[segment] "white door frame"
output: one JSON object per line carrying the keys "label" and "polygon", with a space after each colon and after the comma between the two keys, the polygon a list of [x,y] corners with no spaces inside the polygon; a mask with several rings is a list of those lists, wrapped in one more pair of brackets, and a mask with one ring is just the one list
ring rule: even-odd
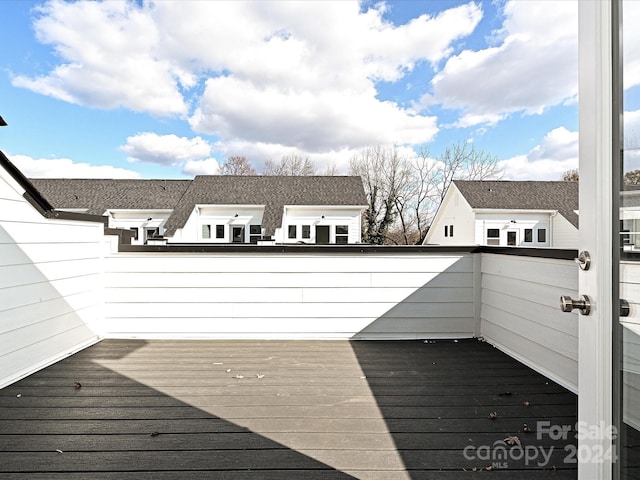
{"label": "white door frame", "polygon": [[580,153],[580,218],[579,241],[580,249],[591,253],[591,268],[587,271],[579,271],[579,294],[588,295],[592,301],[592,310],[589,316],[578,315],[579,328],[578,407],[579,433],[596,433],[578,440],[579,479],[610,479],[612,475],[612,461],[605,455],[598,457],[598,452],[612,452],[612,442],[604,430],[612,425],[612,347],[613,300],[612,296],[613,232],[613,189],[612,144],[612,88],[611,1],[580,1],[579,6],[579,31],[580,83],[579,89]]}

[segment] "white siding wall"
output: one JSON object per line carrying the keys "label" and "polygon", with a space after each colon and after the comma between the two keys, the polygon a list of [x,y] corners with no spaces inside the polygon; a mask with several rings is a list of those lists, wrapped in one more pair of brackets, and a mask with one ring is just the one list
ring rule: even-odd
{"label": "white siding wall", "polygon": [[[348,236],[347,243],[352,244],[361,243],[361,210],[352,208],[333,208],[330,206],[309,208],[311,207],[304,207],[286,206],[283,218],[283,228],[280,230],[281,236],[276,235],[275,240],[279,243],[296,243],[301,241],[305,243],[316,244],[316,226],[329,226],[329,243],[336,243],[336,226],[348,226]],[[310,225],[310,238],[306,239],[302,238],[302,225]],[[289,225],[295,225],[297,234],[295,239],[288,238],[288,229]]]}
{"label": "white siding wall", "polygon": [[559,295],[570,295],[573,299],[578,297],[578,267],[572,260],[557,260],[528,257],[482,254],[482,287],[481,334],[491,343],[573,391],[577,392],[578,352],[578,313],[561,313],[559,306]]}
{"label": "white siding wall", "polygon": [[409,254],[404,255],[326,254],[308,254],[220,254],[138,253],[114,254],[106,259],[106,335],[111,337],[234,338],[405,338],[473,337],[475,329],[473,257],[468,254],[441,255]]}
{"label": "white siding wall", "polygon": [[[474,220],[475,216],[471,208],[454,184],[453,183],[442,204],[439,208],[438,213],[427,235],[425,244],[440,245],[475,245]],[[444,226],[454,226],[454,235],[451,237],[444,237]]]}
{"label": "white siding wall", "polygon": [[[477,213],[475,231],[476,239],[476,243],[482,245],[487,245],[487,229],[498,229],[500,232],[500,246],[508,246],[508,232],[512,231],[516,233],[517,242],[515,246],[535,248],[542,247],[550,247],[550,225],[548,213],[530,213],[514,211],[500,211],[493,213],[487,212]],[[541,243],[537,241],[539,229],[545,229],[545,234],[546,242]],[[525,231],[528,229],[532,230],[532,242],[526,242]]]}
{"label": "white siding wall", "polygon": [[571,224],[566,218],[559,214],[552,218],[552,247],[560,249],[575,249],[579,246],[578,237],[578,229]]}
{"label": "white siding wall", "polygon": [[103,225],[98,223],[62,221],[45,219],[22,196],[22,190],[4,170],[0,170],[0,388],[72,353],[98,340],[103,312],[102,294],[101,257],[103,250]]}

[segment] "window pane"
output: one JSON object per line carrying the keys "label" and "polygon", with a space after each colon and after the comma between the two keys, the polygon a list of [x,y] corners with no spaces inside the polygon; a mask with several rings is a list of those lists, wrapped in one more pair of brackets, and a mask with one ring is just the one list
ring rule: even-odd
{"label": "window pane", "polygon": [[297,235],[297,230],[296,225],[289,225],[288,228],[288,238],[293,239],[295,239]]}
{"label": "window pane", "polygon": [[260,235],[261,233],[261,225],[250,225],[250,234],[253,235]]}
{"label": "window pane", "polygon": [[209,225],[202,225],[202,238],[208,239],[209,237],[210,239],[211,231],[211,226]]}
{"label": "window pane", "polygon": [[449,236],[452,237],[453,237],[453,225],[450,225],[449,228]]}
{"label": "window pane", "polygon": [[221,239],[224,238],[224,225],[216,225],[216,237],[217,239]]}
{"label": "window pane", "polygon": [[533,242],[533,229],[525,229],[524,234],[524,241],[527,242]]}
{"label": "window pane", "polygon": [[539,244],[540,243],[546,243],[546,229],[538,229],[537,234]]}
{"label": "window pane", "polygon": [[348,242],[348,237],[344,235],[339,235],[341,236],[336,236],[336,244],[347,244]]}
{"label": "window pane", "polygon": [[310,225],[303,225],[302,228],[302,238],[305,239],[309,239],[310,237]]}
{"label": "window pane", "polygon": [[490,238],[499,238],[500,235],[498,234],[500,233],[499,229],[488,229],[487,232],[487,237]]}
{"label": "window pane", "polygon": [[448,237],[448,227],[446,224],[444,227],[444,236],[447,237]]}
{"label": "window pane", "polygon": [[348,233],[348,226],[344,225],[337,225],[336,228],[336,234],[339,235],[347,235]]}
{"label": "window pane", "polygon": [[233,228],[232,226],[232,242],[235,243],[244,243],[244,227],[238,227],[234,226]]}
{"label": "window pane", "polygon": [[138,240],[139,236],[138,238],[139,233],[138,232],[138,228],[130,228],[134,235],[133,236],[133,240]]}

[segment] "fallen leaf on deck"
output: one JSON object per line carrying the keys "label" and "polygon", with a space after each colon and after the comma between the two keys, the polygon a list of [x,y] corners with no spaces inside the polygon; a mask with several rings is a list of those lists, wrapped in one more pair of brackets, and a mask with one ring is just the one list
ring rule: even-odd
{"label": "fallen leaf on deck", "polygon": [[499,396],[509,396],[514,395],[510,392],[509,391],[505,392],[499,393]]}
{"label": "fallen leaf on deck", "polygon": [[155,431],[151,433],[150,436],[154,437],[159,435],[161,434],[157,431]]}
{"label": "fallen leaf on deck", "polygon": [[76,389],[80,389],[82,386],[80,382],[76,382],[75,381],[74,386]]}
{"label": "fallen leaf on deck", "polygon": [[527,433],[531,433],[533,430],[525,423],[523,426],[522,432]]}
{"label": "fallen leaf on deck", "polygon": [[524,401],[523,404],[523,406],[528,407],[531,405],[529,401]]}
{"label": "fallen leaf on deck", "polygon": [[518,436],[512,435],[514,436],[509,436],[504,439],[503,441],[508,444],[511,445],[516,445],[520,447],[522,447],[521,442]]}
{"label": "fallen leaf on deck", "polygon": [[488,416],[489,419],[496,419],[498,416],[497,412],[490,412]]}
{"label": "fallen leaf on deck", "polygon": [[244,378],[244,376],[242,375],[235,375],[235,377],[233,378],[240,379]]}
{"label": "fallen leaf on deck", "polygon": [[226,369],[226,372],[229,373],[233,370],[229,368],[230,369]]}
{"label": "fallen leaf on deck", "polygon": [[265,375],[263,374],[258,374],[256,375],[258,379],[260,379],[264,378]]}
{"label": "fallen leaf on deck", "polygon": [[64,453],[63,452],[62,450],[58,449],[56,449],[56,452],[60,454]]}
{"label": "fallen leaf on deck", "polygon": [[488,466],[484,469],[487,471],[492,471],[493,469],[493,467],[492,466]]}
{"label": "fallen leaf on deck", "polygon": [[17,394],[16,396],[17,398],[21,398],[22,395],[21,394]]}

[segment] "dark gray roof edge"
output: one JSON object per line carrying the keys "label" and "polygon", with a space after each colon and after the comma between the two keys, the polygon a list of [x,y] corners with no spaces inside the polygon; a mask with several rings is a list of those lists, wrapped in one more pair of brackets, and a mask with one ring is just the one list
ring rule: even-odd
{"label": "dark gray roof edge", "polygon": [[297,244],[277,245],[221,244],[192,244],[141,245],[119,244],[119,252],[151,252],[160,254],[165,253],[185,252],[190,253],[228,253],[235,254],[268,253],[277,254],[281,253],[354,254],[396,254],[401,255],[421,253],[442,253],[465,254],[480,253],[566,260],[574,260],[577,256],[577,250],[570,249],[476,246],[407,245],[390,245],[386,246],[363,244],[341,245],[301,245]]}
{"label": "dark gray roof edge", "polygon": [[0,164],[25,191],[23,196],[43,217],[48,218],[95,222],[104,224],[106,220],[104,217],[79,213],[66,212],[55,210],[51,204],[37,189],[33,184],[8,158],[1,150],[0,152]]}
{"label": "dark gray roof edge", "polygon": [[25,191],[23,197],[45,217],[45,212],[54,210],[54,207],[40,193],[31,182],[8,158],[1,150],[0,153],[0,164]]}

